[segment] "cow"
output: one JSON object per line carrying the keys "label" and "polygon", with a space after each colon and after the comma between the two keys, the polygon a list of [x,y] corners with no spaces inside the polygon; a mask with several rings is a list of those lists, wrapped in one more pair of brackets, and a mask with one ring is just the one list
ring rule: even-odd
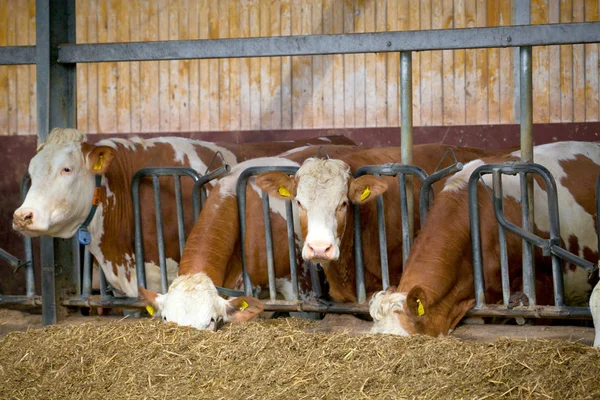
{"label": "cow", "polygon": [[[519,161],[521,152],[515,151],[505,155],[475,160],[467,164],[462,171],[449,178],[429,211],[426,222],[415,241],[397,288],[375,294],[370,303],[370,313],[374,321],[371,332],[401,335],[424,334],[435,336],[448,334],[475,304],[473,269],[472,264],[467,182],[475,169],[482,165]],[[598,260],[598,249],[595,221],[595,183],[600,171],[600,144],[584,142],[558,142],[534,147],[534,160],[548,169],[555,178],[558,192],[561,240],[569,251],[595,264]],[[500,273],[498,227],[492,204],[481,181],[478,185],[483,264],[484,268],[486,302],[491,303],[500,301],[502,292]],[[563,270],[566,305],[586,306],[597,275],[591,277],[586,270],[565,263]],[[503,176],[504,212],[510,222],[521,224],[520,185],[519,176]],[[535,179],[534,183],[535,231],[538,236],[549,237],[548,208],[544,182]],[[548,285],[551,268],[547,257],[542,257],[541,251],[536,250],[536,293],[539,304],[553,304],[552,292]],[[510,277],[520,276],[522,242],[520,237],[507,232],[507,245]],[[596,346],[598,343],[600,318],[598,298],[600,290],[597,286],[591,301],[596,331]],[[484,175],[485,185],[491,187],[491,175]]]}
{"label": "cow", "polygon": [[[253,160],[238,164],[227,177],[221,179],[209,197],[188,239],[180,265],[180,275],[206,275],[214,285],[238,289],[242,287],[241,262],[239,258],[238,211],[235,189],[238,176],[245,169],[252,166],[301,166],[294,178],[280,172],[265,173],[250,181],[252,190],[248,190],[246,202],[247,235],[244,240],[248,270],[252,283],[262,287],[268,285],[262,204],[258,189],[262,189],[271,195],[271,216],[274,245],[274,257],[279,288],[284,287],[289,270],[284,200],[295,200],[294,215],[297,255],[322,264],[329,284],[331,299],[340,302],[356,302],[353,251],[353,217],[349,202],[362,203],[361,214],[368,291],[372,292],[381,288],[381,277],[376,227],[373,223],[376,211],[373,199],[382,192],[385,198],[391,277],[399,277],[402,260],[402,240],[398,230],[399,202],[397,179],[366,175],[357,179],[351,179],[351,173],[363,165],[399,162],[401,157],[400,147],[370,149],[326,146],[323,155],[328,154],[330,159],[317,159],[314,149],[291,151],[278,157]],[[165,320],[196,326],[209,326],[205,316],[196,324],[190,314],[204,316],[207,305],[194,302],[193,292],[188,292],[188,297],[177,294],[173,296],[178,305],[172,307],[170,295],[181,290],[172,286],[165,296],[140,288],[141,296],[147,304],[158,309]],[[449,146],[435,145],[414,146],[414,162],[431,174]],[[480,157],[485,154],[481,149],[454,149],[458,160],[463,162]],[[322,244],[318,234],[325,235],[328,243]],[[419,183],[415,190],[415,205],[418,198]],[[298,275],[306,274],[304,263]],[[363,198],[366,187],[370,193]]]}
{"label": "cow", "polygon": [[[235,144],[219,144],[177,137],[163,137],[144,139],[139,137],[102,139],[95,144],[88,143],[86,135],[78,130],[57,128],[52,131],[30,162],[31,187],[23,203],[14,213],[13,228],[24,235],[33,237],[45,235],[61,238],[71,238],[90,213],[96,192],[99,203],[88,228],[91,238],[89,249],[117,294],[137,298],[137,280],[135,271],[133,207],[131,200],[131,180],[136,171],[144,167],[173,166],[187,166],[204,175],[216,152],[220,152],[226,164],[233,165],[250,158],[276,154],[302,145],[337,143],[354,144],[349,139],[339,136],[284,142]],[[145,179],[140,186],[140,198],[145,255],[145,263],[148,285],[156,289],[160,288],[160,274],[156,244],[157,236],[153,206],[152,183]],[[160,178],[162,210],[164,226],[165,249],[170,280],[176,276],[179,256],[177,225],[169,222],[176,221],[176,212],[173,181],[168,178]],[[183,205],[191,204],[192,181],[182,179]],[[185,228],[188,233],[192,226],[192,212],[185,214]],[[96,177],[100,178],[100,189],[95,191]],[[218,158],[212,168],[222,166]]]}

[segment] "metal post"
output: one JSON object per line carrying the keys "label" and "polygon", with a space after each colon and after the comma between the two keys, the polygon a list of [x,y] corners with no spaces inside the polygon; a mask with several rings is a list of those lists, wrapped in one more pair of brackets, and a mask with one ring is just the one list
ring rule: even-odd
{"label": "metal post", "polygon": [[[75,0],[36,0],[36,58],[38,144],[43,143],[50,129],[56,127],[76,127],[76,102],[76,64],[58,64],[58,44],[75,43]],[[41,257],[42,273],[43,325],[56,323],[56,290],[54,278],[55,264],[60,266],[61,270],[68,271],[79,266],[73,266],[72,250],[71,241],[56,239],[57,246],[55,250],[52,238],[48,237],[41,237]],[[71,273],[71,279],[78,275]]]}
{"label": "metal post", "polygon": [[[533,162],[533,143],[532,120],[532,46],[525,46],[520,48],[520,130],[521,152],[521,161],[526,162]],[[529,299],[530,306],[536,305],[535,280],[535,268],[533,254],[533,245],[523,239],[523,291]],[[524,173],[520,173],[522,198],[521,199],[522,209],[523,228],[529,231],[533,231],[534,223],[533,182],[532,177]]]}
{"label": "metal post", "polygon": [[[413,162],[413,144],[412,85],[412,52],[406,51],[400,53],[401,72],[400,70],[401,82],[401,159],[403,164],[411,165]],[[413,179],[410,175],[406,177],[406,190],[411,245],[414,235],[414,209],[413,186]]]}

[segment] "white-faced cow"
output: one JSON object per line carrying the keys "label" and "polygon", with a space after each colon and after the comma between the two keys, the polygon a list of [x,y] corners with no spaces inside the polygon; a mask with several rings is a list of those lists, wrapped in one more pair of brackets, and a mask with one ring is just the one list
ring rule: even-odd
{"label": "white-faced cow", "polygon": [[[180,274],[205,274],[215,285],[238,289],[242,287],[241,261],[239,257],[238,212],[235,188],[237,177],[242,170],[254,165],[301,166],[294,178],[277,172],[260,175],[247,191],[247,234],[245,240],[247,268],[253,284],[265,287],[268,282],[263,216],[259,187],[274,196],[271,200],[271,216],[274,245],[274,257],[279,290],[284,289],[289,267],[284,200],[296,199],[294,223],[297,237],[297,255],[305,259],[322,262],[330,288],[330,297],[339,302],[355,301],[356,297],[353,252],[353,222],[350,202],[364,203],[361,213],[368,291],[381,289],[381,275],[378,256],[377,228],[375,222],[376,209],[370,201],[383,192],[387,206],[386,215],[391,276],[399,278],[402,248],[398,225],[400,217],[397,180],[393,178],[379,178],[369,175],[356,179],[351,178],[352,172],[364,165],[398,162],[400,158],[400,147],[367,150],[340,146],[326,146],[330,160],[315,158],[315,149],[292,151],[282,157],[252,160],[234,167],[230,175],[220,180],[208,199],[186,245],[180,267]],[[184,305],[192,303],[178,296],[178,306],[165,305],[171,301],[167,296],[156,302],[156,294],[142,289],[142,295],[148,303],[167,313],[166,320],[189,325],[191,308]],[[433,145],[422,145],[414,147],[415,163],[431,173],[449,146]],[[457,157],[462,163],[485,154],[477,149],[455,149]],[[197,315],[205,315],[203,304],[196,304]],[[307,273],[302,267],[299,276]],[[207,324],[204,319],[195,325]],[[363,195],[368,187],[368,196]]]}
{"label": "white-faced cow", "polygon": [[[371,299],[370,312],[374,320],[373,333],[388,333],[400,335],[425,334],[436,336],[449,333],[474,304],[474,283],[471,250],[467,183],[472,172],[482,164],[520,160],[520,151],[515,151],[504,156],[475,160],[465,166],[464,170],[451,177],[429,211],[426,223],[415,241],[397,289],[378,293]],[[558,191],[561,240],[569,251],[594,263],[598,262],[598,252],[595,219],[595,183],[600,171],[600,144],[584,142],[559,142],[534,147],[534,160],[548,169],[555,178]],[[486,302],[493,303],[501,300],[502,289],[500,275],[498,228],[492,204],[482,184],[478,183],[482,248],[484,269]],[[587,305],[594,283],[588,271],[566,263],[563,269],[566,305]],[[503,176],[504,212],[511,222],[520,225],[521,217],[519,176]],[[550,267],[548,258],[536,251],[536,293],[539,304],[553,304]],[[538,235],[548,238],[549,226],[547,199],[543,181],[534,181],[535,229]],[[511,277],[520,276],[522,239],[507,232],[507,245]],[[600,290],[597,286],[591,301],[596,331],[596,345],[599,345]],[[485,175],[485,182],[491,189],[491,175]],[[520,286],[511,288],[520,292]]]}
{"label": "white-faced cow", "polygon": [[[105,139],[95,144],[86,143],[86,135],[74,129],[54,129],[31,161],[29,167],[32,184],[24,203],[14,213],[13,228],[27,236],[48,235],[61,238],[73,237],[90,212],[95,191],[95,178],[101,177],[100,202],[89,227],[91,237],[90,250],[116,292],[131,297],[137,297],[137,282],[135,270],[133,209],[131,198],[131,181],[134,174],[143,167],[186,166],[204,174],[216,151],[220,151],[228,164],[233,165],[246,159],[274,154],[310,143],[353,143],[342,136],[287,142],[235,144],[218,144],[176,137],[162,137],[146,140],[138,137]],[[145,252],[145,263],[148,286],[158,290],[160,284],[153,194],[151,181],[145,179],[140,186],[140,199]],[[179,253],[177,237],[176,211],[173,181],[168,178],[160,178],[166,256],[170,282],[176,276]],[[192,182],[183,178],[183,205],[191,204]],[[185,213],[186,233],[192,228],[192,210]],[[212,167],[220,167],[220,160]]]}

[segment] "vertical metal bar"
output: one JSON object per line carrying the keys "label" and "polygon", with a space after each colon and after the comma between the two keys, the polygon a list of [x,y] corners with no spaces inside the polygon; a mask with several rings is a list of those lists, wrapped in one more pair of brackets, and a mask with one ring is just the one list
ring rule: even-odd
{"label": "vertical metal bar", "polygon": [[252,284],[247,270],[245,252],[246,215],[246,192],[247,176],[243,171],[238,180],[236,191],[238,198],[238,212],[240,231],[240,249],[242,264],[242,270],[244,286],[244,291],[247,296],[252,296]]}
{"label": "vertical metal bar", "polygon": [[596,186],[596,214],[597,234],[597,250],[600,251],[600,176],[598,176]]}
{"label": "vertical metal bar", "polygon": [[[58,64],[58,43],[75,43],[75,0],[36,0],[36,69],[38,144],[43,144],[51,127],[76,127],[75,97],[76,93],[76,64]],[[54,247],[54,241],[49,237],[41,237],[42,292],[42,303],[43,325],[51,324],[56,322],[56,287],[54,279],[55,264],[59,264],[65,271],[75,268],[72,264],[72,247],[68,241],[57,239],[56,253]],[[75,274],[71,274],[72,280]]]}
{"label": "vertical metal bar", "polygon": [[355,267],[356,280],[357,300],[358,303],[362,303],[366,301],[366,289],[365,284],[364,263],[363,259],[361,230],[360,207],[358,204],[353,204],[354,232],[354,245]]}
{"label": "vertical metal bar", "polygon": [[[533,143],[532,120],[532,46],[525,46],[520,48],[520,131],[521,153],[521,161],[526,162],[533,162]],[[536,305],[535,280],[535,270],[533,256],[533,245],[523,239],[523,291],[528,298],[530,306]],[[526,174],[520,174],[521,182],[521,197],[523,228],[532,232],[534,222],[533,189],[533,182],[530,176]]]}
{"label": "vertical metal bar", "polygon": [[147,288],[145,269],[145,260],[143,239],[142,235],[140,201],[140,184],[141,176],[136,174],[132,181],[132,196],[134,219],[134,237],[135,259],[136,269],[137,285]]}
{"label": "vertical metal bar", "polygon": [[286,203],[287,231],[288,235],[289,250],[290,266],[290,272],[293,291],[295,300],[299,299],[298,279],[297,274],[297,268],[295,244],[294,220],[292,206],[292,202],[288,200]]}
{"label": "vertical metal bar", "polygon": [[91,295],[92,287],[92,273],[93,275],[92,267],[93,263],[91,254],[89,250],[88,246],[85,246],[84,254],[83,271],[83,279],[82,286],[81,297],[85,299]]}
{"label": "vertical metal bar", "polygon": [[269,199],[269,195],[262,190],[262,199],[264,223],[265,238],[267,254],[267,263],[269,287],[270,299],[272,300],[276,300],[276,284],[275,279],[273,239],[272,235],[270,214]]}
{"label": "vertical metal bar", "polygon": [[160,184],[159,177],[155,175],[152,176],[153,184],[155,210],[157,234],[157,244],[161,277],[161,289],[163,294],[168,292],[168,285],[166,264],[164,242],[164,235],[162,217],[162,211],[160,195]]}
{"label": "vertical metal bar", "polygon": [[476,308],[482,308],[485,304],[485,297],[483,273],[480,228],[479,218],[478,197],[478,190],[479,172],[477,169],[470,177],[468,189],[469,210],[470,230],[471,234],[474,280],[474,290],[475,294]]}
{"label": "vertical metal bar", "polygon": [[407,196],[406,178],[405,174],[401,173],[398,176],[400,197],[401,219],[402,241],[403,257],[403,263],[402,270],[404,269],[404,265],[410,253],[411,243],[410,228],[408,207]]}
{"label": "vertical metal bar", "polygon": [[[401,72],[400,70],[401,88],[401,157],[402,164],[411,165],[413,162],[413,121],[412,82],[412,52],[401,52],[400,56]],[[411,175],[407,177],[406,195],[407,199],[410,234],[410,241],[402,244],[408,243],[412,244],[412,239],[414,236],[414,208],[413,185],[413,179]]]}
{"label": "vertical metal bar", "polygon": [[104,298],[109,297],[108,288],[108,284],[106,278],[106,277],[102,268],[99,268],[100,280],[100,286],[101,298]]}
{"label": "vertical metal bar", "polygon": [[[554,244],[560,245],[560,222],[556,184],[552,175],[547,171],[539,174],[545,179],[547,197],[550,233],[550,239],[553,245]],[[565,307],[564,295],[563,260],[558,256],[554,254],[551,254],[552,260],[552,267],[554,290],[554,294],[555,306],[560,307]]]}
{"label": "vertical metal bar", "polygon": [[[530,0],[520,0],[513,2],[512,8],[512,20],[514,25],[529,25],[531,13]],[[515,121],[520,121],[519,91],[519,86],[515,84],[514,87],[514,109]],[[515,62],[513,66],[513,82],[520,82],[520,66]],[[513,50],[513,54],[514,60],[519,59],[519,48],[515,47]]]}
{"label": "vertical metal bar", "polygon": [[[26,289],[27,297],[33,297],[35,294],[35,277],[34,272],[35,268],[34,259],[32,238],[24,236],[24,242],[25,260],[27,263],[25,267],[26,269]],[[26,173],[22,179],[20,187],[20,198],[22,204],[26,196],[29,189],[31,181],[28,173]]]}
{"label": "vertical metal bar", "polygon": [[390,284],[389,277],[389,267],[387,249],[387,239],[386,234],[385,223],[384,206],[382,197],[378,196],[376,200],[377,204],[378,233],[379,237],[380,257],[382,280],[383,290],[387,290]]}
{"label": "vertical metal bar", "polygon": [[180,256],[180,258],[183,254],[186,238],[185,236],[184,213],[182,201],[182,190],[180,176],[176,174],[173,174],[173,177],[175,185],[175,189],[176,205],[177,213],[178,233]]}
{"label": "vertical metal bar", "polygon": [[[510,297],[510,281],[508,265],[507,243],[505,230],[498,222],[499,240],[500,261],[501,271],[501,276],[503,300],[504,306],[508,306]],[[502,192],[502,176],[499,169],[493,169],[493,180],[494,196],[497,191],[501,194]],[[503,213],[503,196],[500,195],[500,201],[502,213]]]}
{"label": "vertical metal bar", "polygon": [[196,185],[194,185],[192,200],[193,217],[194,223],[195,224],[199,216],[199,215],[201,208],[201,200],[202,192],[201,188]]}

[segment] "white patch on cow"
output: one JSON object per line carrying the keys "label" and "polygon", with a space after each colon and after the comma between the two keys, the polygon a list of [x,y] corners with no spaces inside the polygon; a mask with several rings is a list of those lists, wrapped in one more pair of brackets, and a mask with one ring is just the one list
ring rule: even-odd
{"label": "white patch on cow", "polygon": [[311,145],[306,145],[300,147],[294,148],[280,154],[279,157],[283,157],[288,156],[292,154],[300,152],[312,147],[315,147]]}
{"label": "white patch on cow", "polygon": [[336,212],[337,208],[343,201],[347,201],[348,183],[350,176],[350,166],[341,160],[330,159],[308,158],[296,174],[297,186],[296,200],[301,203],[307,213],[308,231],[302,253],[303,259],[309,259],[307,243],[328,243],[334,246],[331,259],[337,259],[339,255],[339,247],[341,238],[337,237],[337,225]]}
{"label": "white patch on cow", "polygon": [[[161,281],[161,275],[160,266],[153,262],[145,262],[146,281],[147,287],[150,290],[158,292],[162,292]],[[171,258],[166,258],[167,276],[167,282],[169,286],[178,275],[179,263]]]}
{"label": "white patch on cow", "polygon": [[596,284],[596,285],[591,295],[589,303],[594,325],[595,330],[595,334],[594,347],[600,347],[600,282]]}
{"label": "white patch on cow", "polygon": [[154,143],[165,143],[171,145],[175,153],[175,157],[174,161],[178,163],[184,164],[187,158],[189,164],[193,169],[202,174],[205,174],[208,166],[200,159],[195,146],[201,146],[211,150],[216,153],[218,150],[223,155],[225,162],[231,165],[237,164],[237,158],[234,153],[227,149],[214,143],[177,137],[161,137],[159,138],[150,139]]}
{"label": "white patch on cow", "polygon": [[463,169],[447,179],[443,191],[448,192],[457,192],[462,190],[466,188],[469,181],[470,177],[475,169],[484,164],[483,160],[477,159],[479,160],[474,160],[464,165]]}
{"label": "white patch on cow", "polygon": [[397,292],[390,292],[382,291],[374,294],[369,305],[369,311],[374,323],[371,329],[370,333],[375,334],[392,334],[402,336],[409,336],[408,332],[401,325],[396,312],[403,312],[404,304],[407,297],[405,293]]}
{"label": "white patch on cow", "polygon": [[330,142],[330,143],[332,142],[330,138],[324,137],[319,137],[318,139],[326,142]]}
{"label": "white patch on cow", "polygon": [[228,321],[227,312],[228,301],[220,297],[215,286],[209,277],[203,273],[197,273],[190,275],[182,275],[176,278],[166,294],[159,294],[156,299],[161,316],[165,322],[174,322],[182,326],[190,326],[200,330],[212,329],[216,320],[222,317],[224,321]]}

